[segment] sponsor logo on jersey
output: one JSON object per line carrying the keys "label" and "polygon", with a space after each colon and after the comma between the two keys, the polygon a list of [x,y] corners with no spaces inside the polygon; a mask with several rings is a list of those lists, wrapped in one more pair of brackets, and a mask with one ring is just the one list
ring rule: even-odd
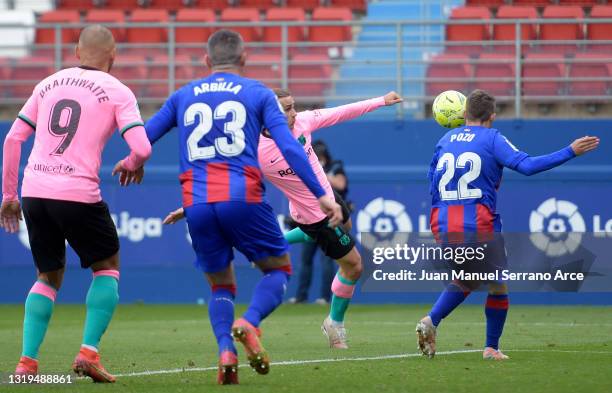
{"label": "sponsor logo on jersey", "polygon": [[61,164],[57,165],[49,165],[40,163],[36,163],[31,166],[34,171],[53,175],[57,174],[68,175],[75,173],[75,168],[70,165]]}

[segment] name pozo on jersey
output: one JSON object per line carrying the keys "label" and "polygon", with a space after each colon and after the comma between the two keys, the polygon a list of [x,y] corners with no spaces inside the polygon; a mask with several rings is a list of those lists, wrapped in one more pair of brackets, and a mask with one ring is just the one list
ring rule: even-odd
{"label": "name pozo on jersey", "polygon": [[470,134],[471,129],[467,128],[463,130],[465,132],[461,132],[456,134],[451,135],[450,140],[450,142],[456,142],[454,141],[463,142],[471,142],[475,139],[476,135],[477,134],[471,133]]}

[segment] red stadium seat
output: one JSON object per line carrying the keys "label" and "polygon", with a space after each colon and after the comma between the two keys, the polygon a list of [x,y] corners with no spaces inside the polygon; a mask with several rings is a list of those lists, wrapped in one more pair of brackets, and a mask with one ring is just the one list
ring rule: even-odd
{"label": "red stadium seat", "polygon": [[[38,23],[57,23],[59,24],[80,23],[80,17],[78,11],[74,10],[55,10],[57,11],[52,11],[42,14],[38,20]],[[55,44],[55,30],[52,28],[39,28],[36,32],[36,44]],[[62,42],[64,44],[77,42],[79,33],[79,28],[64,28],[62,31]]]}
{"label": "red stadium seat", "polygon": [[119,56],[118,55],[110,73],[129,87],[137,97],[143,97],[145,94],[147,83],[148,85],[146,70],[146,59],[144,56],[128,55],[123,55]]}
{"label": "red stadium seat", "polygon": [[[489,53],[485,53],[480,56],[479,61],[474,67],[474,74],[476,82],[475,88],[487,91],[495,96],[506,96],[513,95],[515,90],[515,80],[501,81],[500,78],[515,78],[515,58],[512,54]],[[484,81],[478,80],[481,78],[489,78],[493,80]]]}
{"label": "red stadium seat", "polygon": [[365,12],[367,7],[367,1],[365,0],[331,0],[331,5],[337,7],[347,7],[356,12]]}
{"label": "red stadium seat", "polygon": [[[587,38],[590,40],[612,40],[612,23],[589,23],[587,26]],[[591,11],[590,18],[612,18],[612,5],[595,5]],[[612,44],[589,44],[589,50],[610,53],[612,52]]]}
{"label": "red stadium seat", "polygon": [[165,9],[170,10],[178,10],[185,9],[185,7],[193,2],[193,0],[150,0],[149,8]]}
{"label": "red stadium seat", "polygon": [[299,7],[303,8],[307,10],[312,10],[321,5],[321,0],[286,0],[286,6],[289,7]]}
{"label": "red stadium seat", "polygon": [[[150,81],[147,88],[147,97],[154,98],[164,98],[169,96],[168,81],[169,76],[168,61],[168,56],[155,56],[148,65],[147,79]],[[191,57],[185,55],[181,56],[180,55],[175,58],[175,85],[172,90],[176,90],[195,78],[195,70]]]}
{"label": "red stadium seat", "polygon": [[308,96],[320,96],[324,95],[324,91],[330,87],[330,78],[332,69],[327,56],[319,54],[297,54],[292,58],[289,70],[289,87],[293,94],[299,97]]}
{"label": "red stadium seat", "polygon": [[[166,43],[167,39],[167,29],[164,27],[132,27],[127,29],[127,41],[131,43]],[[167,23],[169,20],[168,12],[166,10],[156,9],[137,9],[132,12],[130,23],[149,23],[153,22],[158,23]]]}
{"label": "red stadium seat", "polygon": [[193,0],[194,6],[198,8],[202,8],[216,10],[220,10],[224,9],[229,6],[232,0]]}
{"label": "red stadium seat", "polygon": [[472,5],[485,6],[500,6],[506,3],[505,0],[467,0],[465,5],[474,6]]}
{"label": "red stadium seat", "polygon": [[105,7],[106,8],[118,9],[126,11],[137,9],[141,6],[141,1],[143,0],[106,0]]}
{"label": "red stadium seat", "polygon": [[[177,52],[187,54],[199,55],[203,54],[204,46],[212,32],[212,28],[206,27],[177,27],[175,31],[175,35],[177,46]],[[205,22],[207,23],[215,21],[215,15],[213,11],[208,9],[180,9],[176,15],[176,22]],[[181,44],[198,44],[198,47],[181,47]]]}
{"label": "red stadium seat", "polygon": [[[222,11],[220,21],[225,22],[259,22],[260,19],[258,10],[254,8],[227,8]],[[260,40],[261,30],[257,27],[232,27],[232,30],[239,32],[246,42],[256,42]]]}
{"label": "red stadium seat", "polygon": [[[317,42],[333,42],[348,41],[352,39],[351,28],[350,26],[312,26],[309,33],[310,41]],[[352,14],[349,8],[331,7],[326,8],[320,7],[313,10],[312,21],[352,21]]]}
{"label": "red stadium seat", "polygon": [[[540,39],[544,41],[549,40],[554,40],[573,41],[583,39],[581,19],[584,15],[582,8],[578,6],[562,6],[554,5],[545,7],[543,14],[543,19],[574,19],[577,23],[559,24],[550,24],[542,23],[540,26]],[[577,49],[576,44],[553,44],[549,45],[542,45],[542,49],[556,53],[561,52],[571,52]]]}
{"label": "red stadium seat", "polygon": [[[563,54],[539,53],[533,53],[525,55],[525,61],[522,68],[523,72],[523,78],[564,78],[566,73],[565,62]],[[523,94],[527,96],[556,96],[564,93],[565,82],[561,80],[547,80],[535,81],[523,80]]]}
{"label": "red stadium seat", "polygon": [[[592,53],[577,53],[573,61],[570,66],[569,77],[572,78],[581,77],[600,78],[604,79],[610,77],[608,73],[608,66],[612,64],[612,55]],[[600,80],[594,81],[574,81],[570,82],[570,94],[578,96],[604,96],[609,94],[609,89],[612,85],[609,81]]]}
{"label": "red stadium seat", "polygon": [[[88,12],[85,21],[88,23],[96,23],[100,24],[111,23],[125,23],[125,17],[123,11],[117,10],[112,10],[96,9]],[[114,37],[117,42],[121,42],[125,41],[125,28],[111,28]]]}
{"label": "red stadium seat", "polygon": [[546,6],[551,4],[551,0],[514,0],[512,3],[515,5],[522,5],[541,6]]}
{"label": "red stadium seat", "polygon": [[[537,19],[537,11],[534,7],[526,6],[500,6],[497,13],[497,19]],[[495,24],[493,27],[493,38],[497,41],[514,41],[516,38],[516,30],[514,22],[506,25],[500,24]],[[521,40],[535,40],[537,37],[535,24],[521,24]],[[495,45],[495,51],[501,50],[514,52],[515,48],[515,45]],[[523,48],[527,48],[526,44]]]}
{"label": "red stadium seat", "polygon": [[[266,20],[269,21],[295,21],[297,22],[305,20],[305,11],[301,8],[272,8],[267,11]],[[282,35],[281,27],[264,27],[263,40],[267,42],[280,42]],[[304,27],[287,27],[287,38],[289,42],[304,41]]]}
{"label": "red stadium seat", "polygon": [[74,9],[81,10],[94,8],[96,6],[94,0],[59,0],[57,9]]}
{"label": "red stadium seat", "polygon": [[440,81],[428,81],[426,90],[428,95],[434,96],[445,90],[455,90],[467,93],[469,89],[469,82],[472,76],[473,70],[472,65],[469,64],[470,58],[467,54],[454,54],[445,53],[434,57],[428,67],[426,73],[427,79],[436,78],[447,78],[450,80]]}
{"label": "red stadium seat", "polygon": [[[488,23],[455,25],[449,24],[446,27],[446,39],[449,41],[487,41],[490,37]],[[475,7],[460,7],[452,9],[450,19],[453,20],[462,20],[487,21],[491,18],[490,10],[486,7],[477,6]],[[483,49],[482,45],[449,45],[446,51],[457,53],[480,53]]]}
{"label": "red stadium seat", "polygon": [[34,87],[42,80],[55,72],[51,59],[47,57],[29,57],[19,59],[11,70],[10,79],[15,83],[10,90],[12,98],[27,98],[32,95]]}
{"label": "red stadium seat", "polygon": [[598,0],[557,0],[557,2],[561,5],[576,5],[585,6],[594,5],[596,4]]}
{"label": "red stadium seat", "polygon": [[282,75],[281,64],[281,59],[279,55],[269,54],[254,54],[249,56],[247,64],[244,71],[244,75],[245,77],[259,80],[267,86],[271,88],[277,88],[281,86],[281,79]]}
{"label": "red stadium seat", "polygon": [[267,9],[272,7],[276,7],[282,5],[282,1],[278,0],[239,0],[239,6],[241,7],[245,7],[263,9]]}

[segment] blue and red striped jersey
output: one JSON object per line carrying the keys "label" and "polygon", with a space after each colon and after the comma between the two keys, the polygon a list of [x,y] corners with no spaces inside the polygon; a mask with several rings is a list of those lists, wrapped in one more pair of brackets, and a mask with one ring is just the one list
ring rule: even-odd
{"label": "blue and red striped jersey", "polygon": [[[260,82],[230,73],[215,73],[205,78],[192,81],[170,96],[163,106],[145,125],[149,140],[153,143],[173,128],[177,128],[180,163],[180,180],[182,187],[184,208],[199,203],[238,201],[253,203],[263,202],[264,189],[257,154],[260,133],[264,127],[271,131],[274,139],[289,150],[291,142],[303,157],[296,157],[305,169],[310,169],[302,148],[291,136],[285,116],[274,93]],[[303,171],[307,175],[304,183],[311,184],[310,190],[319,195],[324,194],[313,172]]]}
{"label": "blue and red striped jersey", "polygon": [[432,207],[430,219],[431,230],[434,234],[449,232],[501,232],[501,219],[496,210],[497,192],[501,182],[504,167],[515,169],[528,155],[515,147],[498,130],[479,126],[465,126],[451,130],[438,141],[429,170],[430,190],[432,197]]}

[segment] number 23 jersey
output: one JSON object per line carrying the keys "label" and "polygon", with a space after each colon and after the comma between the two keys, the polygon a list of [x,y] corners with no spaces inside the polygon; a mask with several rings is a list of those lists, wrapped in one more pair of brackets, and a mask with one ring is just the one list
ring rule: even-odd
{"label": "number 23 jersey", "polygon": [[131,90],[110,74],[87,67],[74,67],[62,70],[46,78],[35,87],[32,95],[19,113],[18,118],[30,125],[35,132],[34,144],[25,170],[21,196],[73,201],[87,203],[95,203],[101,200],[99,172],[103,147],[117,128],[123,134],[134,127],[143,125],[135,97]]}
{"label": "number 23 jersey", "polygon": [[429,171],[430,191],[432,198],[432,207],[430,221],[432,232],[501,232],[501,220],[496,211],[497,191],[500,186],[504,167],[515,169],[528,155],[517,148],[497,130],[479,126],[464,126],[452,130],[442,137],[436,147]]}

